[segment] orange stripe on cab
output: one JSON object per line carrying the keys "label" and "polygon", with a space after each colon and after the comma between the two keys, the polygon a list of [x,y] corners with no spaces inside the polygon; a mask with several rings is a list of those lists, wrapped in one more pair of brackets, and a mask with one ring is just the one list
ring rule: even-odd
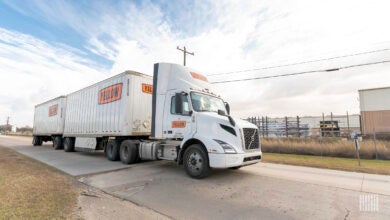
{"label": "orange stripe on cab", "polygon": [[192,72],[190,72],[190,73],[193,78],[207,82],[208,82],[207,78],[203,75],[198,73]]}

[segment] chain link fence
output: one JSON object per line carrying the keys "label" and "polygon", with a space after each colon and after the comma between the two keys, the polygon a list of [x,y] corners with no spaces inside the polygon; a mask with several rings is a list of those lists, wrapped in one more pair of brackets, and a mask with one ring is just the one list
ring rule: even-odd
{"label": "chain link fence", "polygon": [[248,121],[258,126],[261,137],[336,137],[350,137],[351,132],[361,132],[361,120],[360,115],[355,114],[353,115],[333,115],[332,113],[329,115],[316,116],[276,117],[260,116],[247,118]]}

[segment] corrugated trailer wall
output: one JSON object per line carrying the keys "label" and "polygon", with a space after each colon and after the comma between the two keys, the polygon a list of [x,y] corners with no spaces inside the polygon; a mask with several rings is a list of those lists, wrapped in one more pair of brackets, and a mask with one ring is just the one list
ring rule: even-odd
{"label": "corrugated trailer wall", "polygon": [[152,77],[147,75],[128,71],[68,95],[68,106],[66,114],[64,136],[77,137],[125,136],[136,135],[149,135],[151,122],[152,97],[151,93],[145,90],[146,88],[151,89],[152,81]]}
{"label": "corrugated trailer wall", "polygon": [[56,134],[63,134],[65,117],[66,105],[66,98],[67,97],[63,96],[58,97],[43,103],[36,106],[35,107],[34,117],[33,134],[39,136],[50,136]]}

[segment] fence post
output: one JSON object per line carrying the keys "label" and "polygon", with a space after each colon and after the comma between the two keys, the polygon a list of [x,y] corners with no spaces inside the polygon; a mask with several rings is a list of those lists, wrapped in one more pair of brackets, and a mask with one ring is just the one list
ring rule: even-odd
{"label": "fence post", "polygon": [[300,137],[300,123],[299,116],[297,116],[297,136]]}
{"label": "fence post", "polygon": [[285,120],[285,127],[286,137],[288,137],[288,118],[286,115]]}
{"label": "fence post", "polygon": [[333,114],[331,111],[331,129],[332,137],[334,137],[333,123]]}
{"label": "fence post", "polygon": [[264,136],[264,118],[262,115],[261,121],[262,135],[263,138]]}
{"label": "fence post", "polygon": [[[322,132],[321,121],[320,123],[320,127],[321,137],[324,136],[324,133]],[[324,113],[322,113],[322,123],[324,126],[325,116],[324,118]]]}
{"label": "fence post", "polygon": [[358,161],[358,165],[361,166],[360,162],[360,158],[359,147],[360,149],[359,141],[357,135],[356,135],[354,139],[355,147]]}
{"label": "fence post", "polygon": [[376,137],[375,126],[373,129],[373,138],[375,150],[375,158],[377,161],[378,157],[377,146],[376,141]]}
{"label": "fence post", "polygon": [[347,137],[351,136],[350,135],[350,129],[349,118],[349,114],[347,110],[346,114],[347,112],[347,132],[348,130]]}

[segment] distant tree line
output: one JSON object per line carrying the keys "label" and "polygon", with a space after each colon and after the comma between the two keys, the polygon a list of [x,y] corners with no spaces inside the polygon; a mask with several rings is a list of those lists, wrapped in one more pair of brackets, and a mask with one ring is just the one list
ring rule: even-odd
{"label": "distant tree line", "polygon": [[[16,130],[16,132],[25,133],[31,133],[33,132],[33,128],[29,126],[25,126],[23,127],[19,127],[21,128],[17,127]],[[9,132],[13,131],[12,130],[12,125],[3,124],[5,125],[0,125],[0,132],[4,133]]]}
{"label": "distant tree line", "polygon": [[18,128],[17,126],[16,131],[17,132],[26,133],[29,132],[27,133],[32,133],[33,132],[33,128],[28,126],[26,126]]}
{"label": "distant tree line", "polygon": [[12,129],[12,125],[8,125],[6,124],[4,125],[0,125],[0,132],[10,132]]}

